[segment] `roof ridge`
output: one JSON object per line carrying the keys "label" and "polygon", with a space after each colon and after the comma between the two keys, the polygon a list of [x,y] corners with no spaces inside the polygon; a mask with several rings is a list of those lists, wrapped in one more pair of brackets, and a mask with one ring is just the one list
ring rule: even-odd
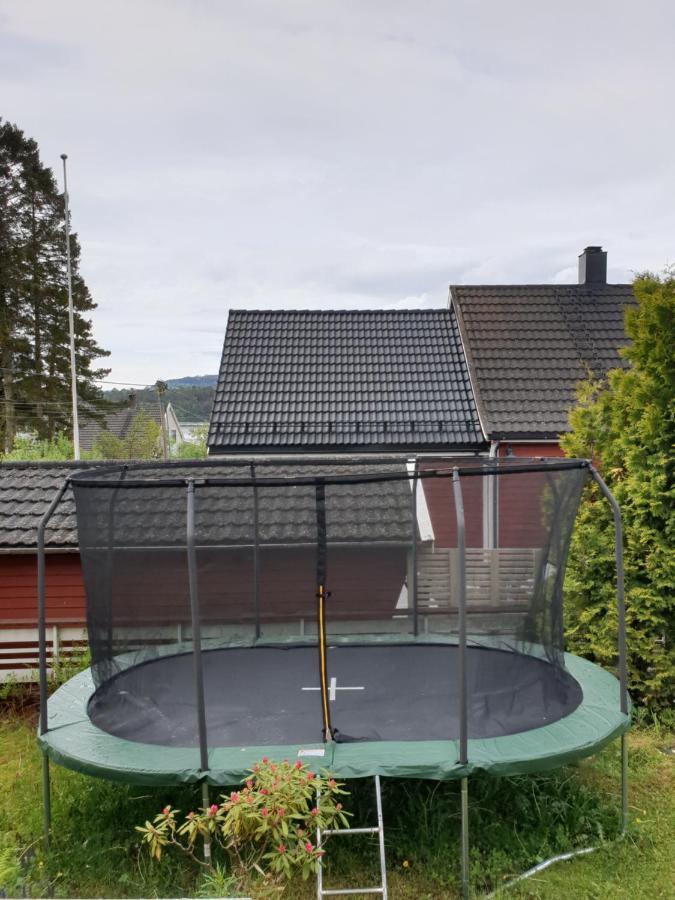
{"label": "roof ridge", "polygon": [[481,290],[495,289],[502,290],[521,290],[525,288],[548,288],[555,289],[559,288],[577,290],[598,290],[602,291],[608,289],[625,288],[632,289],[632,284],[623,282],[615,283],[598,283],[582,284],[576,283],[535,282],[531,283],[509,284],[504,283],[462,284],[450,284],[450,289],[454,290],[458,289]]}
{"label": "roof ridge", "polygon": [[[124,459],[116,460],[95,459],[91,460],[12,460],[6,461],[0,460],[0,472],[6,469],[37,469],[60,468],[70,469],[85,468],[107,465],[128,465],[140,462],[147,462],[147,460],[139,460]],[[163,461],[157,460],[158,463]]]}
{"label": "roof ridge", "polygon": [[304,315],[308,314],[319,315],[338,314],[342,315],[379,314],[400,314],[417,313],[426,314],[444,312],[448,312],[447,304],[442,306],[418,309],[417,308],[379,309],[268,309],[230,309],[230,314],[298,315]]}

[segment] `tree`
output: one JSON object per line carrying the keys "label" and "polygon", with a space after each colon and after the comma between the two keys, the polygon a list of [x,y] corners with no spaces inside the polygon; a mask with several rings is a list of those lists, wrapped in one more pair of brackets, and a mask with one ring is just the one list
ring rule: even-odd
{"label": "tree", "polygon": [[132,420],[125,438],[120,438],[108,431],[102,431],[94,443],[92,458],[111,460],[134,459],[149,459],[159,457],[160,453],[160,429],[156,422],[151,419],[145,411],[141,409]]}
{"label": "tree", "polygon": [[194,428],[193,433],[193,440],[189,441],[185,441],[177,448],[176,457],[183,459],[191,459],[206,458],[207,454],[207,445],[208,425],[204,424]]}
{"label": "tree", "polygon": [[0,462],[21,461],[64,461],[73,459],[73,444],[72,439],[61,432],[50,439],[37,439],[33,436],[21,435],[16,437],[12,451],[8,454],[0,456]]}
{"label": "tree", "polygon": [[[639,700],[654,706],[670,705],[675,687],[675,454],[675,271],[667,270],[661,278],[648,273],[638,276],[634,283],[635,305],[626,311],[625,327],[632,344],[621,352],[627,362],[626,368],[609,371],[606,383],[586,382],[580,386],[577,405],[570,415],[571,432],[560,441],[568,455],[593,457],[621,506],[624,529],[624,552],[627,610],[629,685]],[[584,499],[572,542],[567,589],[569,605],[568,638],[571,647],[608,665],[616,654],[616,623],[613,581],[613,528],[607,505],[590,489]]]}
{"label": "tree", "polygon": [[[14,125],[0,120],[0,392],[0,438],[6,452],[11,450],[18,429],[35,431],[40,438],[49,438],[71,426],[68,309],[64,235],[65,205],[52,171],[41,163],[37,144]],[[78,396],[89,410],[101,410],[107,406],[95,381],[108,373],[109,369],[93,369],[92,364],[97,358],[109,355],[94,341],[91,321],[84,316],[96,307],[79,272],[80,247],[75,235],[69,234],[72,263]]]}

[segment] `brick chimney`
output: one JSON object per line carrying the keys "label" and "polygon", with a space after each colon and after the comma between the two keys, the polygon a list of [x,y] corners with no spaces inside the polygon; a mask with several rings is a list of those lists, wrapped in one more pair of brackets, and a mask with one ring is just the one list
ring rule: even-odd
{"label": "brick chimney", "polygon": [[602,250],[601,246],[587,246],[579,256],[578,273],[578,278],[579,284],[607,284],[607,252]]}

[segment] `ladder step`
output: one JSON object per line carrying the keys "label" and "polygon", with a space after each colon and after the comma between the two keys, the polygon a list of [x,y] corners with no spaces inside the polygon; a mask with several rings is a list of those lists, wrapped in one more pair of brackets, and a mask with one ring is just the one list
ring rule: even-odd
{"label": "ladder step", "polygon": [[337,896],[369,894],[378,894],[383,895],[383,888],[378,887],[376,888],[367,888],[345,889],[323,889],[321,892],[322,896]]}
{"label": "ladder step", "polygon": [[[334,835],[366,834],[370,835],[377,834],[378,836],[381,883],[379,887],[361,888],[341,888],[323,889],[323,866],[320,858],[317,869],[317,900],[329,897],[334,897],[364,895],[378,895],[384,900],[388,899],[384,836],[380,780],[379,775],[374,776],[377,819],[378,825],[374,827],[317,830],[317,847],[322,848],[323,838]],[[320,803],[320,794],[317,792],[317,808]]]}
{"label": "ladder step", "polygon": [[324,836],[335,835],[366,834],[379,833],[379,827],[365,827],[363,828],[328,829],[322,830],[321,834]]}

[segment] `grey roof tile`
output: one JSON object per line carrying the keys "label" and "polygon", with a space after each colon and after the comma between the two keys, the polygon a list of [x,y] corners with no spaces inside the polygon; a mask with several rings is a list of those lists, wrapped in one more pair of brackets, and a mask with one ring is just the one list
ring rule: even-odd
{"label": "grey roof tile", "polygon": [[575,401],[575,389],[578,382],[592,373],[602,378],[610,368],[623,365],[617,350],[627,343],[623,323],[624,309],[634,301],[631,285],[486,285],[486,286],[451,286],[451,302],[456,312],[481,417],[488,436],[493,439],[552,439],[568,429],[568,414]]}
{"label": "grey roof tile", "polygon": [[[65,479],[79,469],[90,468],[96,464],[84,462],[18,462],[14,463],[0,463],[0,548],[35,549],[38,526],[43,515]],[[46,547],[55,548],[77,549],[77,541],[74,504],[72,493],[69,489],[55,511],[46,531]]]}
{"label": "grey roof tile", "polygon": [[346,451],[352,448],[370,449],[475,447],[484,443],[453,311],[445,309],[428,310],[361,311],[230,311],[207,445],[211,454],[245,450],[290,450],[297,448]]}
{"label": "grey roof tile", "polygon": [[126,437],[130,426],[137,413],[142,410],[147,416],[161,427],[161,419],[158,404],[137,402],[135,404],[114,410],[104,415],[103,421],[87,418],[86,413],[81,415],[79,432],[81,449],[87,451],[92,450],[96,440],[104,430],[109,432],[121,439]]}
{"label": "grey roof tile", "polygon": [[[326,485],[327,541],[345,542],[350,541],[399,542],[409,540],[412,526],[409,481]],[[101,463],[0,463],[0,547],[4,550],[35,549],[38,524],[64,480],[79,470],[92,470]],[[173,544],[184,541],[185,517],[184,491],[174,488],[160,487],[118,491],[116,524],[120,538],[126,545]],[[314,542],[317,531],[314,485],[259,487],[259,534],[261,543]],[[199,543],[252,543],[254,515],[251,489],[246,487],[202,487],[197,490],[196,524]],[[47,527],[46,547],[78,550],[78,537],[73,491],[70,486]],[[248,477],[248,469],[223,465],[216,468],[159,463],[143,469],[143,477],[160,478],[168,473],[172,477]],[[327,467],[308,464],[290,466],[268,465],[258,467],[258,478],[268,478],[327,474]],[[91,491],[91,500],[83,511],[92,525],[107,519],[110,492]],[[338,471],[345,475],[372,472],[372,465],[355,462],[346,465],[342,460]],[[405,463],[400,462],[401,474],[406,474]]]}

